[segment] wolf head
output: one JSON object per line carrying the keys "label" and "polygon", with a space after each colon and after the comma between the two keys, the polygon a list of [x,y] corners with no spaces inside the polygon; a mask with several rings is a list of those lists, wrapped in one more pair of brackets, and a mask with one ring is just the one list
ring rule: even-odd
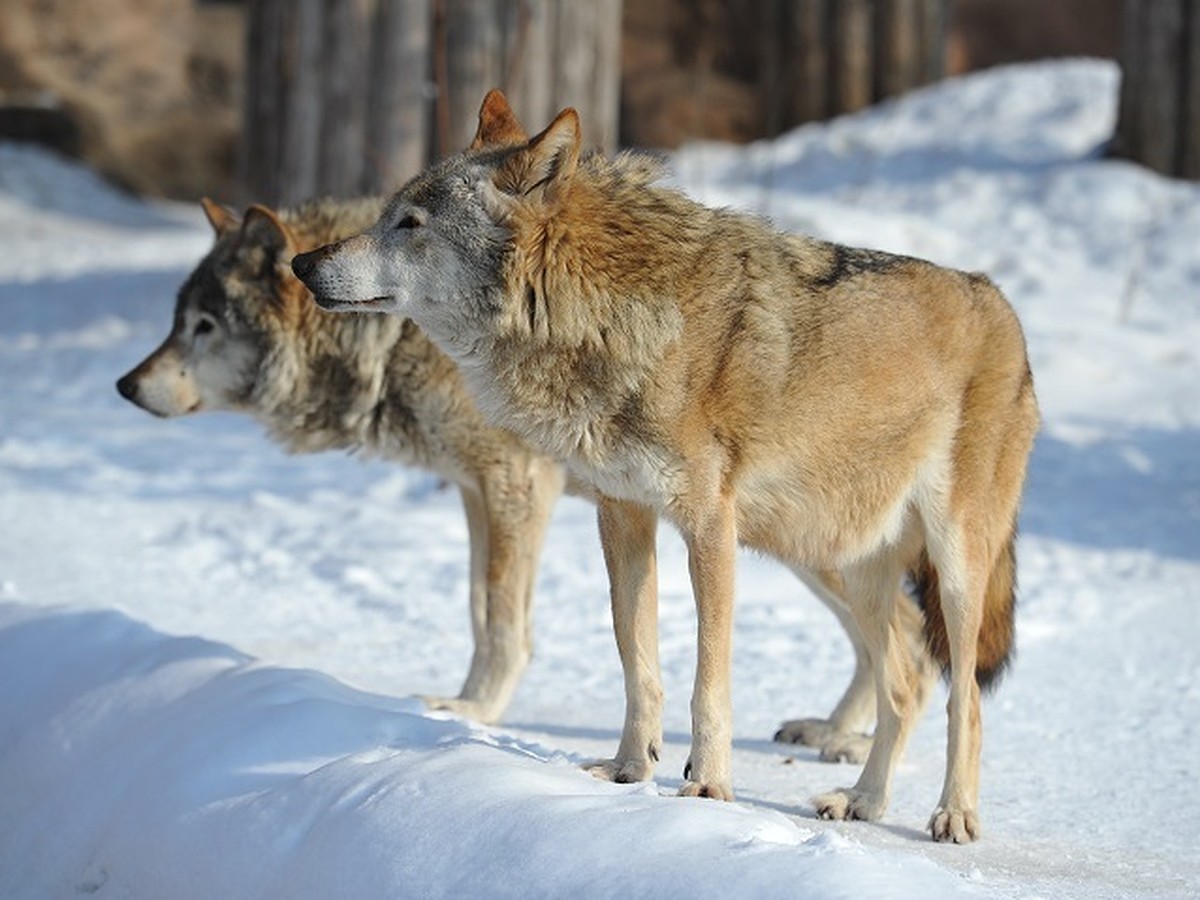
{"label": "wolf head", "polygon": [[487,294],[497,288],[513,236],[513,219],[525,212],[542,221],[551,215],[579,162],[581,138],[579,118],[573,109],[563,110],[543,132],[529,139],[500,91],[491,91],[482,103],[476,137],[466,152],[447,158],[407,183],[388,203],[380,219],[365,233],[293,258],[293,269],[313,293],[318,305],[333,311],[383,311],[410,317],[436,338],[453,330],[454,308],[464,300],[487,303]]}
{"label": "wolf head", "polygon": [[295,293],[298,307],[305,291],[292,277],[289,264],[297,245],[291,229],[270,209],[252,205],[241,220],[231,211],[205,199],[202,206],[215,234],[214,246],[178,291],[172,330],[162,345],[116,383],[119,392],[127,399],[157,416],[170,417],[204,410],[245,409],[258,368],[269,346],[265,316],[278,312],[290,295]]}

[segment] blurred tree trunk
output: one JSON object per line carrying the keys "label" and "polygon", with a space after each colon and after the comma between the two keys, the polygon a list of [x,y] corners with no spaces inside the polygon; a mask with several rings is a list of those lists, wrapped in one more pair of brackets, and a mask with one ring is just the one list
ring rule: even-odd
{"label": "blurred tree trunk", "polygon": [[429,64],[432,37],[430,0],[377,0],[378,5],[371,37],[367,85],[366,164],[362,188],[373,192],[393,190],[419,170],[429,158],[431,122],[430,112],[431,90]]}
{"label": "blurred tree trunk", "polygon": [[368,30],[369,0],[336,0],[325,3],[319,67],[321,74],[320,116],[321,124],[318,162],[317,191],[338,196],[350,196],[362,190],[366,179],[366,123],[369,81],[374,74],[368,72],[369,56]]}
{"label": "blurred tree trunk", "polygon": [[443,105],[445,114],[439,118],[436,155],[443,156],[462,150],[473,138],[480,101],[487,91],[501,84],[502,50],[501,20],[512,4],[487,0],[440,0],[439,5],[443,20],[439,28],[439,43],[444,42],[445,68],[438,71],[439,103]]}
{"label": "blurred tree trunk", "polygon": [[426,54],[419,37],[428,33],[428,0],[253,0],[248,5],[245,113],[239,165],[247,199],[275,204],[292,204],[321,195],[349,196],[394,185],[398,179],[415,171],[425,154],[423,97],[427,76]]}
{"label": "blurred tree trunk", "polygon": [[765,132],[770,136],[796,124],[850,112],[940,78],[944,76],[950,0],[766,0],[760,6],[759,86]]}
{"label": "blurred tree trunk", "polygon": [[572,105],[580,114],[586,145],[610,152],[616,149],[619,105],[621,0],[438,0],[440,40],[444,41],[444,60],[435,66],[441,110],[435,156],[462,150],[474,134],[479,103],[488,89],[498,86],[505,91],[516,113],[528,130],[539,131],[560,109]]}
{"label": "blurred tree trunk", "polygon": [[1200,0],[1125,0],[1121,57],[1122,79],[1120,106],[1114,150],[1119,155],[1167,175],[1195,179],[1200,177]]}
{"label": "blurred tree trunk", "polygon": [[463,149],[473,136],[479,103],[489,88],[502,87],[527,128],[540,131],[563,106],[575,106],[581,116],[586,144],[611,152],[617,145],[621,0],[249,0],[245,104],[240,169],[247,200],[287,205],[320,195],[347,196],[393,189],[433,158]]}
{"label": "blurred tree trunk", "polygon": [[243,179],[256,198],[283,204],[314,195],[317,188],[317,163],[319,148],[319,73],[315,64],[318,59],[322,0],[257,0],[248,10],[247,37],[248,66],[242,161]]}

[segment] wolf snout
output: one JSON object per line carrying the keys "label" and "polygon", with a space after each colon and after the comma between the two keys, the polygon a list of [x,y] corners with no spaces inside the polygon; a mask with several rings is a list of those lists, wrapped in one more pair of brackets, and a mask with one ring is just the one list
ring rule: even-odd
{"label": "wolf snout", "polygon": [[315,250],[298,254],[293,257],[291,264],[293,272],[298,278],[307,283],[308,279],[314,273],[318,259],[322,256],[322,247]]}
{"label": "wolf snout", "polygon": [[131,372],[121,377],[116,383],[116,389],[121,396],[128,401],[136,403],[138,391],[138,383]]}

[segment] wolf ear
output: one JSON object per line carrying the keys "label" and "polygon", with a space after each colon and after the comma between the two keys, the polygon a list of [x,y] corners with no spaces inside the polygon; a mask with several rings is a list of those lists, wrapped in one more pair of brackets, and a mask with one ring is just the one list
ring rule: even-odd
{"label": "wolf ear", "polygon": [[276,212],[263,205],[256,204],[249,207],[242,223],[242,241],[248,245],[263,248],[271,256],[288,263],[295,252],[296,242],[290,229],[279,217]]}
{"label": "wolf ear", "polygon": [[527,196],[540,189],[545,196],[569,179],[576,169],[580,157],[581,131],[579,117],[574,109],[568,108],[560,112],[547,128],[530,140],[526,146],[513,156],[498,180],[498,186],[509,193]]}
{"label": "wolf ear", "polygon": [[477,131],[469,149],[478,150],[486,147],[511,146],[523,143],[528,140],[528,136],[513,112],[503,92],[498,89],[492,89],[487,93],[480,108]]}
{"label": "wolf ear", "polygon": [[216,203],[207,197],[203,197],[200,202],[206,217],[214,231],[215,235],[219,237],[235,229],[240,225],[240,221],[234,212],[227,207]]}

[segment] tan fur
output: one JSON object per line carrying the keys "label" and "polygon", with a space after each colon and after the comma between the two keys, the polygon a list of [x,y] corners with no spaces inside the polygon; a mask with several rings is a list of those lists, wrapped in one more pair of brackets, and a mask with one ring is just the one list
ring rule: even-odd
{"label": "tan fur", "polygon": [[[846,580],[851,607],[876,665],[879,732],[858,786],[817,800],[822,815],[876,818],[885,808],[892,769],[912,721],[914,675],[888,624],[897,580],[925,552],[937,573],[951,682],[950,747],[946,787],[932,826],[935,838],[961,841],[975,837],[979,746],[978,646],[985,650],[984,668],[994,669],[1011,648],[1013,524],[1037,417],[1023,339],[1010,307],[987,280],[909,259],[846,250],[808,238],[779,235],[752,218],[701,207],[680,194],[623,180],[620,167],[578,167],[556,143],[573,140],[579,126],[569,112],[501,167],[494,181],[520,183],[548,159],[558,161],[555,180],[537,198],[513,202],[508,217],[516,248],[504,277],[511,315],[497,318],[489,362],[504,399],[501,417],[605,493],[653,506],[677,524],[687,541],[700,624],[691,775],[683,792],[729,797],[729,644],[735,539],[797,566],[838,569]],[[539,300],[535,317],[516,313],[530,286]]]}
{"label": "tan fur", "polygon": [[[599,775],[643,774],[652,766],[658,703],[653,667],[653,593],[647,586],[651,516],[661,513],[685,538],[699,621],[691,759],[683,794],[732,797],[730,671],[735,546],[739,541],[801,570],[835,571],[872,665],[877,709],[876,738],[857,785],[816,798],[820,816],[877,819],[886,808],[892,774],[919,704],[921,682],[895,609],[898,585],[925,554],[935,572],[950,684],[948,760],[944,790],[929,827],[937,841],[976,838],[980,738],[977,663],[983,646],[989,666],[1009,653],[1011,605],[1013,529],[1028,456],[1039,420],[1021,330],[1010,306],[986,278],[940,268],[928,262],[781,234],[754,217],[702,207],[682,194],[649,184],[644,162],[579,157],[579,118],[569,109],[524,146],[480,149],[443,163],[392,199],[391,217],[426,202],[426,230],[393,240],[381,220],[365,234],[296,261],[320,301],[343,310],[368,299],[411,314],[460,365],[485,414],[556,458],[602,494],[601,533],[612,582],[615,627],[626,673],[627,724],[616,759],[595,768]],[[441,216],[467,229],[483,210],[507,238],[503,255],[476,253],[463,237],[437,244]],[[416,246],[438,247],[451,286],[442,287]],[[479,132],[505,132],[504,108],[485,103]]]}
{"label": "tan fur", "polygon": [[[486,722],[500,719],[532,654],[532,593],[545,529],[563,480],[562,468],[506,431],[485,425],[455,365],[410,321],[384,315],[334,316],[321,311],[287,265],[294,254],[361,230],[378,216],[383,201],[371,198],[353,201],[319,201],[280,211],[254,205],[242,216],[206,198],[201,205],[215,233],[215,246],[181,290],[172,332],[158,349],[120,380],[122,394],[152,412],[165,417],[221,408],[250,414],[290,453],[342,450],[416,466],[436,473],[458,486],[468,524],[470,560],[470,615],[475,647],[467,679],[456,698],[428,697],[429,703]],[[865,758],[873,715],[853,714],[869,706],[874,687],[854,681],[831,719],[806,719],[784,724],[780,739],[821,747],[822,759]],[[223,343],[201,345],[194,332],[202,306],[213,318]],[[591,493],[585,485],[574,481],[568,491],[579,496]],[[836,589],[823,600],[836,609]],[[859,654],[852,623],[845,623]]]}

